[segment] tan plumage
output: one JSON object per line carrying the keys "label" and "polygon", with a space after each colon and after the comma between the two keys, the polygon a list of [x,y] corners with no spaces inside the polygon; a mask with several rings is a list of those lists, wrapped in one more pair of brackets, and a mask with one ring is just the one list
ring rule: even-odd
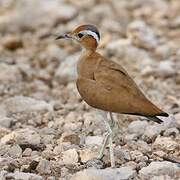
{"label": "tan plumage", "polygon": [[[113,121],[112,112],[119,113],[137,115],[144,116],[158,123],[163,121],[155,116],[168,116],[168,114],[164,112],[148,100],[128,74],[120,65],[107,59],[101,55],[96,51],[97,46],[100,39],[100,35],[96,27],[92,25],[83,25],[80,26],[70,33],[57,37],[57,39],[65,38],[69,38],[75,40],[85,49],[80,58],[77,66],[78,76],[76,84],[77,84],[77,88],[81,96],[84,101],[91,106],[105,111],[110,112],[110,117]],[[109,138],[110,157],[111,161],[111,166],[114,168],[115,164],[112,141],[112,128],[113,124],[109,125],[106,114],[104,117],[108,133],[105,139],[101,149],[99,157],[102,158],[104,149]]]}
{"label": "tan plumage", "polygon": [[149,101],[140,90],[134,81],[130,77],[126,71],[118,64],[114,62],[110,61],[106,59],[97,52],[90,51],[83,54],[80,58],[78,64],[78,72],[77,87],[80,94],[85,101],[91,106],[107,111],[119,113],[132,114],[146,116],[166,116],[166,113],[165,113]]}

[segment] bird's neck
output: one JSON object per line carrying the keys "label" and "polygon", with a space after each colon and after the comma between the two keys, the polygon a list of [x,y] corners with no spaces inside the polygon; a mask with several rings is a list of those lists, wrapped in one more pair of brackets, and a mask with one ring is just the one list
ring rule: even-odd
{"label": "bird's neck", "polygon": [[96,48],[83,48],[82,50],[82,54],[80,55],[84,56],[88,56],[94,53],[96,53]]}

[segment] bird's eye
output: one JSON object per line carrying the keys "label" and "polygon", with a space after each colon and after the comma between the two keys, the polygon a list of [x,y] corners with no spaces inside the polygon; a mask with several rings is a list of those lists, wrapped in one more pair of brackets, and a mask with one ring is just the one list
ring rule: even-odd
{"label": "bird's eye", "polygon": [[81,37],[82,39],[83,35],[82,33],[78,33],[77,35],[80,39]]}

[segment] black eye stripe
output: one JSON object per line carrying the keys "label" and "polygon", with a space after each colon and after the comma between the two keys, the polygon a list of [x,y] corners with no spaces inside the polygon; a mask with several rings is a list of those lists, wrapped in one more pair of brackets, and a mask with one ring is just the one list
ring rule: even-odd
{"label": "black eye stripe", "polygon": [[100,34],[98,30],[95,26],[91,25],[85,25],[85,27],[86,29],[91,31],[97,34],[97,35],[100,41]]}
{"label": "black eye stripe", "polygon": [[82,39],[83,35],[82,33],[78,33],[77,35],[80,39],[81,37]]}

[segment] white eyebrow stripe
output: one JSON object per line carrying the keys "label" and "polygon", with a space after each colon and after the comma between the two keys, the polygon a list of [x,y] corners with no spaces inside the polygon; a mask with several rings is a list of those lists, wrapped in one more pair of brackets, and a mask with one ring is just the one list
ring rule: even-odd
{"label": "white eyebrow stripe", "polygon": [[99,43],[99,39],[97,34],[96,33],[89,30],[84,30],[78,33],[86,34],[90,35],[96,40],[97,44]]}

